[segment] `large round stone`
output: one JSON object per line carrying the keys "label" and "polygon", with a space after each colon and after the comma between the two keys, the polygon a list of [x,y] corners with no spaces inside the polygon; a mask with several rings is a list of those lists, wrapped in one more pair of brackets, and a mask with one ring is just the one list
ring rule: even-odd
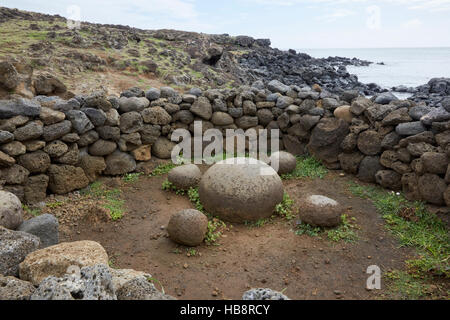
{"label": "large round stone", "polygon": [[271,155],[270,159],[270,163],[273,168],[278,162],[278,171],[277,169],[278,174],[285,174],[290,173],[296,169],[297,162],[295,156],[294,156],[290,153],[283,151],[279,151],[281,152],[276,152]]}
{"label": "large round stone", "polygon": [[194,164],[181,165],[183,166],[176,167],[171,170],[168,175],[168,181],[172,183],[176,188],[186,190],[192,187],[196,187],[200,181],[201,177],[201,172],[199,168]]}
{"label": "large round stone", "polygon": [[324,196],[320,195],[311,195],[305,199],[301,205],[300,212],[300,217],[302,221],[308,224],[313,226],[324,227],[333,227],[339,225],[341,221],[340,217],[342,213],[339,203],[334,200]]}
{"label": "large round stone", "polygon": [[167,230],[171,239],[177,243],[184,245],[191,246],[196,246],[201,244],[204,238],[207,231],[208,221],[207,217],[201,212],[197,210],[193,209],[188,209],[179,212],[173,215],[170,220],[168,226]]}
{"label": "large round stone", "polygon": [[0,225],[8,229],[16,229],[23,221],[23,211],[21,202],[17,196],[12,193],[5,191],[0,191]]}
{"label": "large round stone", "polygon": [[282,202],[283,198],[284,190],[282,182],[280,178],[273,168],[261,161],[247,158],[232,158],[218,162],[212,166],[203,176],[200,182],[199,189],[199,193],[200,199],[205,209],[210,213],[218,216],[225,221],[240,223],[247,221],[254,221],[271,216],[276,205]]}

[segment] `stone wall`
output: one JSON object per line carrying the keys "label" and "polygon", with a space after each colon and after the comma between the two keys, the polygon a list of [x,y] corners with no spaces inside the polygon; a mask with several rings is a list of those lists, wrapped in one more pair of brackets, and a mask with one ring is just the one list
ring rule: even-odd
{"label": "stone wall", "polygon": [[312,154],[331,169],[341,169],[358,177],[362,181],[373,182],[394,190],[403,190],[409,199],[422,200],[439,205],[450,205],[450,174],[448,157],[450,153],[450,104],[445,100],[435,108],[407,100],[402,102],[387,92],[370,99],[358,95],[357,91],[346,91],[338,97],[317,86],[309,87],[287,86],[277,81],[270,82],[266,85],[259,81],[252,85],[233,89],[211,89],[203,92],[195,88],[182,95],[171,88],[151,89],[145,92],[138,88],[132,88],[122,93],[121,97],[107,96],[99,92],[66,100],[56,97],[38,96],[31,99],[0,100],[0,185],[27,203],[43,201],[47,193],[63,194],[85,187],[102,175],[120,175],[138,170],[141,162],[149,161],[152,154],[159,158],[169,158],[174,143],[170,141],[171,133],[179,127],[193,131],[194,120],[202,121],[203,130],[215,127],[221,129],[281,129],[280,146],[295,155]]}

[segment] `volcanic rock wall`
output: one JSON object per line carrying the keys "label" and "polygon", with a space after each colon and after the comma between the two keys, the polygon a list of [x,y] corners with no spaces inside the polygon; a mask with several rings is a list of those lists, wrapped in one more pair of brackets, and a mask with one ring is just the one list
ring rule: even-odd
{"label": "volcanic rock wall", "polygon": [[295,155],[311,154],[322,161],[329,169],[341,169],[358,177],[362,181],[375,182],[386,188],[403,191],[410,200],[422,200],[439,205],[450,205],[450,174],[448,157],[450,153],[450,117],[448,101],[444,101],[434,108],[407,100],[402,102],[387,92],[369,100],[354,91],[346,91],[338,97],[317,86],[307,87],[287,86],[276,80],[264,85],[261,81],[236,89],[211,89],[203,92],[199,89],[192,89],[183,95],[168,87],[144,91],[138,88],[132,88],[122,93],[121,97],[107,96],[99,92],[66,100],[53,96],[38,96],[31,100],[20,98],[0,101],[0,187],[14,193],[27,203],[43,201],[47,193],[63,194],[85,187],[101,175],[120,175],[138,170],[141,162],[149,161],[152,154],[159,158],[169,158],[174,143],[170,141],[172,132],[179,127],[193,131],[194,121],[202,121],[203,129],[281,129],[280,146]]}

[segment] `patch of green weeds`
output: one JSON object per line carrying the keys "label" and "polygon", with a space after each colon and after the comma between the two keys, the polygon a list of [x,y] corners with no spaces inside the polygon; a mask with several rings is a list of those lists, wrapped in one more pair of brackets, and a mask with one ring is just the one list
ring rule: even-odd
{"label": "patch of green weeds", "polygon": [[165,292],[164,288],[158,279],[157,279],[153,277],[150,277],[146,279],[153,284],[157,284],[159,285],[161,289],[159,290],[163,293],[161,294],[165,294]]}
{"label": "patch of green weeds", "polygon": [[334,242],[338,242],[343,241],[347,243],[352,243],[358,241],[358,236],[357,231],[358,227],[356,224],[356,218],[350,217],[346,214],[341,215],[341,224],[335,228],[331,228],[315,227],[308,224],[300,221],[295,232],[298,235],[306,235],[312,237],[317,237],[322,238],[323,235],[329,240]]}
{"label": "patch of green weeds", "polygon": [[189,199],[194,206],[196,210],[200,211],[204,213],[205,213],[204,207],[203,206],[200,200],[198,189],[199,188],[190,188],[188,191],[188,195]]}
{"label": "patch of green weeds", "polygon": [[85,190],[81,191],[83,195],[92,197],[98,199],[102,201],[102,206],[109,210],[110,217],[114,222],[122,218],[124,213],[124,207],[125,201],[121,199],[121,193],[119,189],[107,189],[101,182],[97,181],[88,186]]}
{"label": "patch of green weeds", "polygon": [[358,236],[356,230],[358,228],[356,224],[356,217],[350,217],[345,214],[340,217],[342,222],[337,228],[327,231],[327,236],[329,240],[336,242],[343,241],[349,243],[355,242],[358,240]]}
{"label": "patch of green weeds", "polygon": [[288,221],[292,220],[295,216],[295,215],[292,210],[293,210],[294,201],[293,201],[287,193],[284,193],[283,197],[283,201],[277,205],[276,204],[275,211],[279,216],[280,216],[288,220]]}
{"label": "patch of green weeds", "polygon": [[123,181],[125,181],[127,183],[133,183],[138,181],[140,176],[143,174],[141,173],[129,173],[123,176]]}
{"label": "patch of green weeds", "polygon": [[446,296],[448,299],[449,292],[445,292],[441,286],[430,283],[427,277],[423,278],[416,276],[404,271],[394,270],[384,274],[386,283],[387,291],[389,295],[395,297],[396,299],[407,300],[430,299],[441,299]]}
{"label": "patch of green weeds", "polygon": [[154,168],[150,174],[150,176],[159,176],[165,174],[166,174],[172,169],[177,166],[177,165],[170,162],[168,163],[158,165],[155,169]]}
{"label": "patch of green weeds", "polygon": [[208,224],[207,231],[204,242],[205,241],[208,245],[215,245],[217,241],[220,237],[222,234],[222,228],[226,228],[226,224],[224,222],[217,218],[213,218],[208,221]]}
{"label": "patch of green weeds", "polygon": [[271,220],[268,218],[263,218],[258,220],[255,222],[251,222],[247,221],[246,220],[244,224],[246,225],[250,228],[258,228],[262,227],[267,224],[270,223]]}
{"label": "patch of green weeds", "polygon": [[413,202],[409,201],[400,193],[390,192],[378,187],[368,186],[363,186],[353,183],[350,186],[350,191],[355,195],[361,198],[371,200],[386,222],[386,227],[398,238],[401,246],[411,247],[415,248],[418,254],[418,258],[406,261],[410,273],[423,276],[428,275],[450,277],[450,267],[449,263],[450,255],[450,239],[448,231],[444,223],[434,214],[429,212],[423,202]]}
{"label": "patch of green weeds", "polygon": [[40,216],[42,212],[41,208],[34,208],[30,207],[27,205],[23,204],[22,206],[23,210],[30,214],[31,215],[35,217]]}
{"label": "patch of green weeds", "polygon": [[174,192],[178,195],[184,195],[186,192],[186,190],[180,189],[178,188],[172,183],[167,179],[163,181],[162,186],[162,190],[166,191],[170,191]]}
{"label": "patch of green weeds", "polygon": [[304,223],[301,223],[297,225],[297,230],[295,231],[296,235],[302,236],[300,235],[306,235],[312,237],[320,237],[321,234],[323,230],[319,227],[314,227],[308,224]]}
{"label": "patch of green weeds", "polygon": [[323,179],[328,172],[322,163],[313,157],[309,156],[297,156],[297,164],[296,169],[292,172],[288,174],[281,175],[281,178],[285,180],[300,178],[313,178],[311,179],[318,178]]}
{"label": "patch of green weeds", "polygon": [[63,205],[64,203],[61,201],[54,201],[52,202],[46,203],[46,205],[47,207],[52,209],[57,208]]}
{"label": "patch of green weeds", "polygon": [[186,255],[189,257],[193,257],[197,255],[198,253],[198,251],[194,248],[188,248],[186,251]]}

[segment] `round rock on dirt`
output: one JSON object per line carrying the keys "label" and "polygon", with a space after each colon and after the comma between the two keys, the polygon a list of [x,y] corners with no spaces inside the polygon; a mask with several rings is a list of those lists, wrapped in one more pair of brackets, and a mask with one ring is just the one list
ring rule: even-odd
{"label": "round rock on dirt", "polygon": [[8,229],[15,230],[23,221],[23,213],[22,204],[18,197],[12,193],[5,191],[0,191],[0,225]]}
{"label": "round rock on dirt", "polygon": [[311,195],[305,199],[301,205],[300,213],[300,217],[302,221],[308,224],[313,226],[324,227],[334,227],[340,224],[341,220],[341,209],[339,203],[336,201],[327,197],[320,195]]}
{"label": "round rock on dirt", "polygon": [[200,181],[199,190],[199,194],[201,202],[206,210],[210,213],[218,216],[223,220],[232,222],[241,223],[248,221],[254,221],[271,216],[276,205],[282,202],[283,198],[284,190],[282,182],[280,178],[273,168],[261,161],[249,158],[231,158],[217,163],[207,170]]}
{"label": "round rock on dirt", "polygon": [[290,153],[284,151],[280,151],[272,154],[270,158],[270,163],[272,167],[274,166],[277,161],[278,163],[278,169],[277,171],[279,175],[290,173],[296,169],[297,161],[295,157]]}
{"label": "round rock on dirt", "polygon": [[201,179],[201,172],[199,168],[194,164],[189,164],[176,167],[171,170],[168,175],[168,181],[172,183],[176,188],[186,190],[192,187],[196,187]]}
{"label": "round rock on dirt", "polygon": [[167,230],[171,239],[175,242],[183,245],[192,246],[196,246],[201,244],[204,238],[207,231],[208,221],[207,217],[201,212],[197,210],[193,209],[188,209],[179,212],[173,215],[170,220],[168,226]]}

